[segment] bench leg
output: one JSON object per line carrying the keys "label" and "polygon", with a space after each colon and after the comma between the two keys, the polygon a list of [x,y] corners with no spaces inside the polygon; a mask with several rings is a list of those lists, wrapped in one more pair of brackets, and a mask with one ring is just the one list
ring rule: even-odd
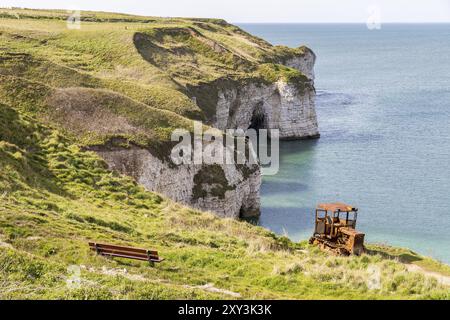
{"label": "bench leg", "polygon": [[155,267],[155,265],[154,261],[149,260],[149,263],[151,267]]}

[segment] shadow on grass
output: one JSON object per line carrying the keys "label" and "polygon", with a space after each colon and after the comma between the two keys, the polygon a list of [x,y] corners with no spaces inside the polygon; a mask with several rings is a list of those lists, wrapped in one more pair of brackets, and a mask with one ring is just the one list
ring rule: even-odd
{"label": "shadow on grass", "polygon": [[[0,141],[5,141],[10,147],[10,153],[15,152],[19,155],[17,158],[3,156],[2,163],[3,167],[9,164],[10,168],[14,168],[20,176],[11,175],[10,179],[14,179],[18,185],[20,181],[34,188],[39,189],[63,196],[67,196],[67,193],[60,187],[55,184],[56,177],[49,168],[48,160],[42,155],[46,152],[40,145],[36,136],[40,134],[49,134],[46,129],[34,123],[34,119],[20,115],[18,111],[7,105],[0,103]],[[11,174],[12,169],[8,170],[4,169],[5,174]],[[8,154],[5,151],[4,155]]]}

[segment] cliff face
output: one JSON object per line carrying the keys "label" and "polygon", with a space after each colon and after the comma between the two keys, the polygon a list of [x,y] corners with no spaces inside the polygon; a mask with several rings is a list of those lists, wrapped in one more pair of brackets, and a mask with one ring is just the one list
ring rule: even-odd
{"label": "cliff face", "polygon": [[304,54],[290,57],[285,59],[282,64],[300,71],[301,72],[306,75],[308,79],[314,81],[315,77],[314,68],[316,57],[313,51],[307,48],[305,48]]}
{"label": "cliff face", "polygon": [[[295,139],[315,138],[320,136],[318,128],[315,106],[314,69],[315,55],[311,50],[307,49],[304,54],[291,56],[280,61],[284,65],[299,71],[307,77],[306,81],[289,83],[282,79],[272,83],[261,82],[256,79],[248,79],[244,81],[236,81],[228,79],[223,79],[195,87],[188,87],[193,98],[202,109],[211,110],[208,119],[209,124],[221,130],[230,129],[278,129],[280,138],[288,140]],[[215,96],[211,99],[211,92],[215,92]]]}
{"label": "cliff face", "polygon": [[[149,190],[161,193],[176,201],[204,210],[213,212],[223,217],[239,218],[260,216],[260,191],[261,179],[260,170],[257,165],[250,174],[245,174],[234,165],[218,165],[214,166],[190,165],[170,166],[167,162],[156,157],[147,149],[134,147],[133,148],[97,149],[96,152],[105,159],[112,169],[133,177]],[[271,84],[262,83],[254,80],[241,82],[229,80],[215,82],[206,86],[197,87],[195,92],[201,96],[209,91],[211,86],[217,91],[215,112],[208,122],[212,126],[221,130],[256,128],[279,129],[280,139],[305,139],[319,136],[315,107],[315,91],[312,79],[300,86],[280,80]],[[289,60],[308,75],[313,76],[313,61],[301,57]]]}
{"label": "cliff face", "polygon": [[[134,43],[143,58],[159,68],[173,75],[175,79],[185,87],[187,94],[203,113],[203,118],[207,124],[220,130],[233,129],[278,129],[280,139],[299,139],[314,138],[319,136],[315,107],[314,71],[315,55],[310,49],[303,47],[296,49],[281,47],[275,47],[236,28],[223,32],[218,30],[216,25],[212,28],[197,24],[195,28],[182,29],[178,28],[160,29],[153,33],[140,33],[135,35]],[[259,216],[260,207],[259,192],[261,181],[259,168],[249,175],[244,175],[234,166],[220,166],[226,187],[222,186],[224,193],[218,196],[212,192],[205,192],[198,196],[198,176],[204,176],[202,185],[205,190],[213,190],[216,184],[213,180],[217,173],[212,167],[182,166],[172,168],[147,152],[141,151],[110,151],[100,153],[113,167],[133,176],[150,190],[160,192],[177,201],[227,217]],[[210,52],[208,57],[192,59],[183,49],[181,39]],[[257,48],[259,52],[251,57],[239,46],[234,47],[232,43],[243,43],[252,43],[253,49]],[[176,64],[180,59],[180,55],[186,62],[176,71],[169,65],[170,60]],[[139,164],[134,172],[128,172],[133,165],[125,164],[128,157]],[[224,33],[233,41],[223,42]],[[189,45],[190,52],[196,49]],[[225,61],[231,61],[229,67]],[[217,75],[211,79],[212,73]],[[195,74],[196,80],[191,79]],[[266,53],[273,52],[272,56]]]}
{"label": "cliff face", "polygon": [[241,87],[237,86],[231,89],[226,89],[219,92],[219,98],[217,104],[216,114],[211,125],[223,130],[233,128],[247,129],[251,127],[255,129],[279,129],[279,135],[281,139],[298,139],[316,137],[319,135],[315,110],[315,93],[312,85],[301,90],[294,85],[280,81],[270,85],[249,84]]}
{"label": "cliff face", "polygon": [[[315,56],[309,50],[306,55],[289,58],[285,63],[306,75],[308,80],[300,84],[279,80],[273,83],[265,83],[255,79],[240,81],[226,79],[195,87],[188,87],[191,92],[191,97],[205,109],[208,109],[201,97],[210,97],[211,90],[216,93],[213,105],[208,108],[213,111],[208,118],[208,124],[221,130],[232,129],[278,129],[280,139],[302,139],[319,137],[319,133],[315,108],[314,68]],[[172,168],[144,149],[97,151],[114,169],[134,177],[140,183],[150,190],[159,192],[178,202],[184,203],[200,209],[214,212],[223,217],[241,218],[260,216],[260,187],[261,183],[260,168],[248,175],[244,175],[234,165],[222,165],[217,167],[223,174],[222,182],[213,181],[217,173],[209,167],[204,167],[197,165],[183,165]],[[211,191],[218,185],[224,192],[218,195]],[[200,183],[197,178],[203,174],[206,178]],[[198,188],[203,188],[204,192],[199,197]]]}
{"label": "cliff face", "polygon": [[169,166],[163,161],[152,155],[150,151],[137,147],[132,147],[127,149],[119,148],[96,148],[95,151],[109,164],[110,168],[135,178],[137,182],[141,184],[149,190],[156,191],[168,197],[177,202],[183,203],[202,210],[214,212],[222,217],[237,218],[258,217],[260,210],[260,197],[259,192],[261,181],[259,166],[240,168],[234,165],[191,165]]}

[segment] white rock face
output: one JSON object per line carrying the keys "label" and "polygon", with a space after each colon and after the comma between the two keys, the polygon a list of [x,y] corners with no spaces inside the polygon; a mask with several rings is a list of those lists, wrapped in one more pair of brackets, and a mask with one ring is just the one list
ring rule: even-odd
{"label": "white rock face", "polygon": [[293,57],[284,62],[285,65],[301,71],[310,81],[305,84],[288,84],[282,81],[268,85],[257,83],[251,83],[244,85],[229,86],[225,89],[219,91],[215,117],[212,121],[213,126],[222,130],[229,129],[247,129],[253,125],[256,119],[259,127],[267,129],[280,129],[280,139],[297,139],[318,137],[319,133],[315,105],[314,70],[315,54],[307,48],[304,55]]}
{"label": "white rock face", "polygon": [[283,63],[285,65],[292,68],[296,69],[300,71],[307,76],[310,80],[315,80],[314,65],[316,60],[316,56],[315,55],[311,50],[307,49],[306,48],[305,54],[301,56],[297,56],[289,59]]}
{"label": "white rock face", "polygon": [[[261,183],[261,177],[259,167],[253,168],[253,172],[246,176],[234,165],[220,165],[219,173],[223,173],[226,180],[226,185],[219,184],[212,174],[208,184],[196,182],[196,176],[202,169],[202,165],[189,165],[171,166],[151,154],[148,150],[136,147],[128,149],[119,148],[113,149],[95,150],[107,162],[110,168],[119,172],[133,177],[148,190],[160,193],[178,202],[206,211],[210,211],[222,217],[238,218],[259,216],[260,210],[260,198],[259,191]],[[224,192],[222,196],[214,195],[214,187]],[[204,196],[198,196],[199,191],[204,192]],[[204,169],[207,175],[209,169]]]}
{"label": "white rock face", "polygon": [[244,86],[229,89],[219,92],[216,115],[212,125],[222,130],[229,129],[248,129],[256,119],[259,121],[258,127],[270,129],[279,129],[281,139],[297,139],[315,137],[319,135],[317,120],[315,109],[315,91],[313,86],[309,85],[300,90],[295,84],[290,84],[280,81],[271,85],[257,84],[248,84]]}

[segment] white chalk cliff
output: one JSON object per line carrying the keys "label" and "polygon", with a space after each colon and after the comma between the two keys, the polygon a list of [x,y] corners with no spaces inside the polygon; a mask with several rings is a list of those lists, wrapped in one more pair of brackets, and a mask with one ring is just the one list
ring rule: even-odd
{"label": "white chalk cliff", "polygon": [[228,88],[220,92],[216,108],[216,115],[212,125],[220,129],[236,128],[247,129],[253,126],[268,129],[279,129],[281,139],[298,139],[315,137],[319,136],[318,126],[315,108],[314,67],[316,56],[311,50],[307,49],[303,55],[294,56],[280,63],[302,72],[310,81],[298,87],[295,83],[287,83],[281,80],[269,85],[257,83],[250,83],[243,86],[237,86],[233,88]]}
{"label": "white chalk cliff", "polygon": [[[222,217],[240,218],[245,217],[257,217],[260,213],[260,192],[261,178],[259,166],[251,166],[221,165],[206,166],[198,165],[187,165],[173,166],[152,154],[149,150],[135,146],[131,148],[102,148],[95,150],[104,158],[111,168],[133,177],[150,191],[156,191],[176,201],[199,209],[213,212]],[[287,83],[281,80],[269,84],[258,81],[232,81],[226,85],[215,87],[217,94],[216,104],[212,107],[214,111],[207,122],[212,126],[222,130],[239,128],[243,129],[256,128],[279,129],[281,139],[301,139],[319,136],[315,107],[314,70],[315,55],[308,50],[304,55],[287,59],[283,63],[302,72],[309,80],[301,84]],[[203,90],[210,90],[215,84],[210,84],[196,88],[196,95]]]}
{"label": "white chalk cliff", "polygon": [[305,88],[301,89],[294,84],[289,84],[282,81],[269,85],[252,83],[239,87],[239,86],[219,92],[219,97],[216,109],[216,116],[212,123],[213,126],[222,130],[229,129],[247,129],[250,127],[257,129],[278,129],[280,138],[283,139],[297,139],[317,137],[319,134],[315,109],[315,92],[312,84],[307,85]]}
{"label": "white chalk cliff", "polygon": [[149,150],[134,146],[128,149],[120,148],[103,148],[95,150],[109,165],[111,169],[133,177],[149,190],[161,193],[175,201],[206,211],[211,211],[222,217],[237,218],[255,217],[259,215],[260,207],[260,198],[259,191],[261,183],[261,177],[258,165],[251,166],[221,165],[199,165],[193,164],[189,165],[169,166],[162,160],[152,155]]}

